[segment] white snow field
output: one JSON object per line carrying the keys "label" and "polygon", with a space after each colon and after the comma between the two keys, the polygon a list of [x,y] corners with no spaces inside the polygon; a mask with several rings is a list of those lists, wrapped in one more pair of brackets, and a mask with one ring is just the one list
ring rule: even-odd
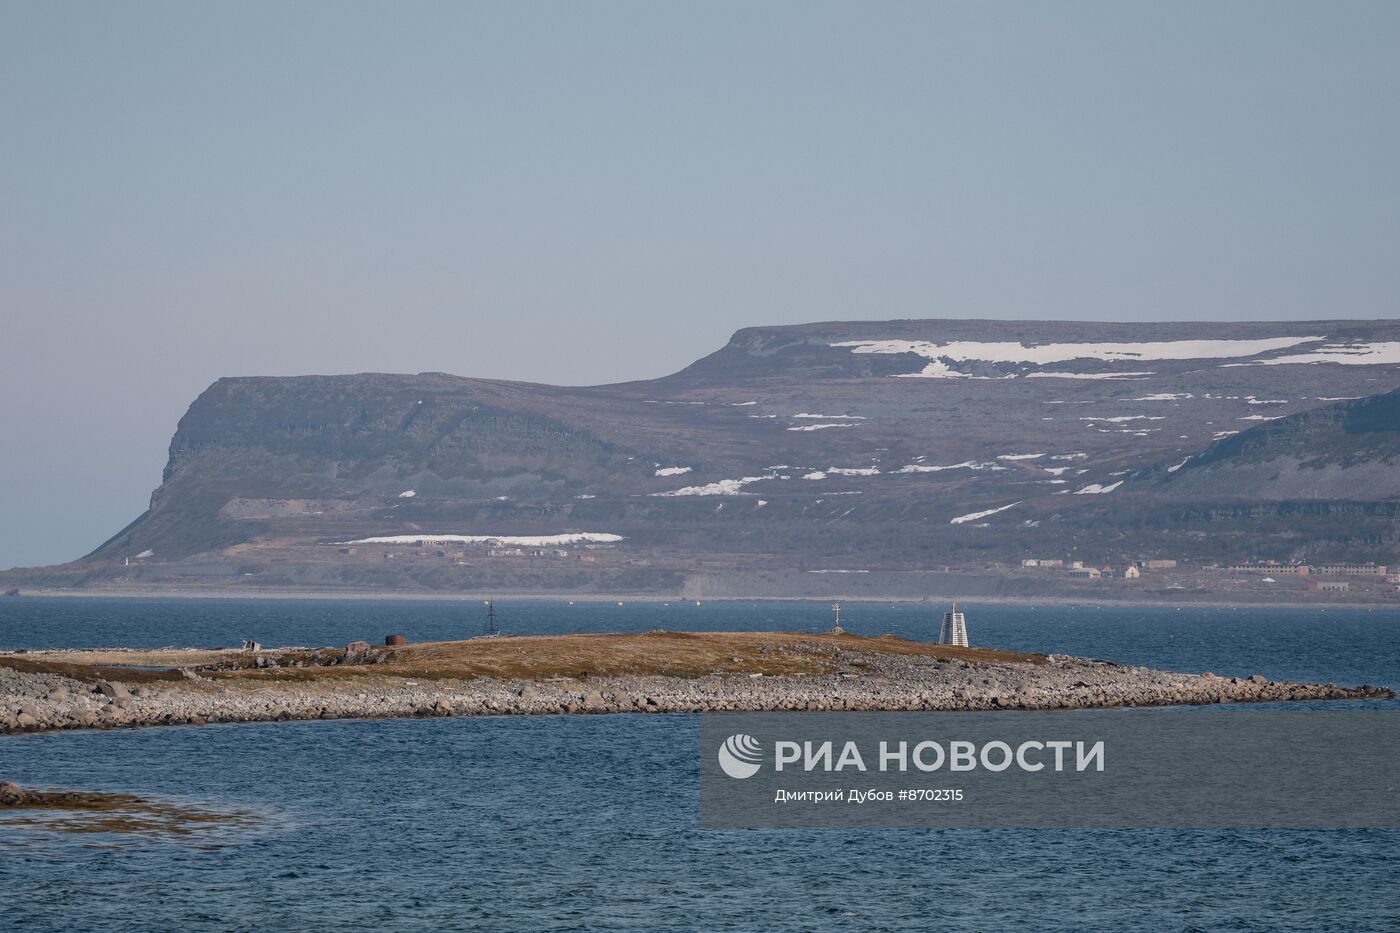
{"label": "white snow field", "polygon": [[1019,501],[1003,506],[982,511],[959,516],[951,519],[949,524],[962,524],[978,520],[1007,510],[1021,503]]}
{"label": "white snow field", "polygon": [[411,544],[421,541],[427,544],[497,544],[526,547],[537,546],[543,547],[587,543],[615,543],[624,540],[623,536],[607,533],[581,532],[539,536],[499,535],[474,535],[426,533],[369,537],[341,543],[348,544]]}
{"label": "white snow field", "polygon": [[914,340],[855,340],[832,343],[832,347],[848,347],[856,354],[912,354],[931,360],[922,371],[903,375],[931,378],[969,378],[947,366],[947,361],[960,362],[973,361],[1043,365],[1083,359],[1092,359],[1106,362],[1129,361],[1217,359],[1237,359],[1325,340],[1324,336],[1218,340],[1190,340],[1118,343],[1057,343],[1028,346],[1019,342],[954,341],[944,344]]}

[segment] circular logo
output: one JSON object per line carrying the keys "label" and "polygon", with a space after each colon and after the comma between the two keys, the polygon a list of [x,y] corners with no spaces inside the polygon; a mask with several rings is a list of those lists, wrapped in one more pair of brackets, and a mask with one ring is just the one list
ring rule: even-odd
{"label": "circular logo", "polygon": [[746,779],[757,773],[761,766],[761,746],[758,740],[749,735],[740,733],[727,738],[718,751],[718,761],[725,774],[734,779]]}

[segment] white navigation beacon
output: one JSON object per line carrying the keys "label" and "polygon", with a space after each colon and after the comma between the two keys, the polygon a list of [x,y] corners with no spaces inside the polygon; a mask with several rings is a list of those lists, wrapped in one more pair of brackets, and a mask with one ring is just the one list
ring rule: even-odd
{"label": "white navigation beacon", "polygon": [[965,617],[964,613],[958,611],[955,601],[950,610],[944,616],[938,639],[938,644],[968,647],[968,640]]}

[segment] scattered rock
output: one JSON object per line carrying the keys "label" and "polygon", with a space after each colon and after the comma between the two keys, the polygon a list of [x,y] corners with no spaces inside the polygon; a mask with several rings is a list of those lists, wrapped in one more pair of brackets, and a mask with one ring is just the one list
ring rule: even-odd
{"label": "scattered rock", "polygon": [[116,699],[125,698],[131,696],[125,685],[119,682],[99,681],[96,689],[98,693],[109,698]]}

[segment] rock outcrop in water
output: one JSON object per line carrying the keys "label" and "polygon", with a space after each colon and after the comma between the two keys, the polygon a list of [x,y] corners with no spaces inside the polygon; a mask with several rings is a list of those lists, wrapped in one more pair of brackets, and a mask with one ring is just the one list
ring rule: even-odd
{"label": "rock outcrop in water", "polygon": [[[119,834],[159,837],[188,842],[211,842],[226,830],[256,826],[262,821],[259,816],[243,810],[221,811],[123,793],[54,789],[27,788],[10,781],[0,781],[0,814],[4,815],[4,826],[9,830],[25,827],[44,833]],[[204,838],[194,839],[195,833]]]}

